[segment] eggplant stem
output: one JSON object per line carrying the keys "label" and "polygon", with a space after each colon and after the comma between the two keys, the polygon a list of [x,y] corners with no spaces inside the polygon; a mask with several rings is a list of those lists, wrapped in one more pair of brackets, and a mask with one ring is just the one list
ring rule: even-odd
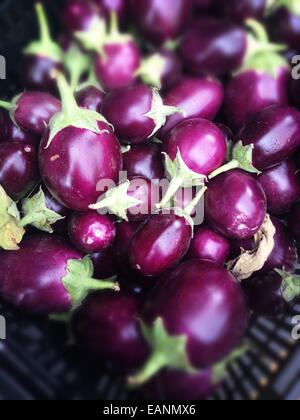
{"label": "eggplant stem", "polygon": [[115,282],[116,278],[116,276],[111,277],[105,280],[99,280],[92,278],[86,278],[84,281],[84,287],[88,290],[100,290],[111,289],[115,291],[120,291],[120,289],[119,284]]}
{"label": "eggplant stem", "polygon": [[9,111],[11,111],[13,109],[13,105],[9,102],[0,100],[0,107],[1,107]]}
{"label": "eggplant stem", "polygon": [[48,23],[43,5],[40,3],[36,3],[35,7],[40,29],[40,34],[42,42],[46,45],[52,42]]}
{"label": "eggplant stem", "polygon": [[190,204],[185,207],[184,212],[185,213],[190,216],[192,213],[194,209],[197,205],[205,193],[207,189],[207,188],[205,185],[197,194],[195,198],[190,202]]}
{"label": "eggplant stem", "polygon": [[240,164],[239,164],[238,160],[234,159],[233,160],[214,171],[209,175],[209,179],[212,179],[221,174],[228,171],[238,168]]}
{"label": "eggplant stem", "polygon": [[61,97],[62,103],[63,111],[70,115],[72,115],[75,109],[76,111],[78,107],[78,106],[74,97],[74,96],[73,92],[71,88],[68,84],[63,74],[59,72],[56,72],[56,76],[57,82]]}
{"label": "eggplant stem", "polygon": [[170,202],[170,201],[174,196],[178,190],[183,184],[184,183],[183,179],[179,176],[174,178],[173,178],[170,183],[167,191],[160,203],[155,206],[158,208],[162,208]]}
{"label": "eggplant stem", "polygon": [[128,381],[129,386],[133,387],[137,387],[145,383],[159,372],[163,368],[168,364],[165,355],[159,351],[155,351],[144,366],[136,375],[128,377],[127,381]]}

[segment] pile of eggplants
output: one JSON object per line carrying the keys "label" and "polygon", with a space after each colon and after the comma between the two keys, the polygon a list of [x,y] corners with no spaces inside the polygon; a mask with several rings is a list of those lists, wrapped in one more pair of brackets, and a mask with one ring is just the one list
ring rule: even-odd
{"label": "pile of eggplants", "polygon": [[142,389],[147,399],[205,399],[210,397],[225,379],[227,366],[251,347],[245,336],[254,315],[279,316],[287,311],[300,294],[300,278],[295,274],[300,243],[300,99],[300,81],[293,79],[289,59],[300,44],[300,1],[234,0],[68,0],[63,11],[61,33],[54,35],[42,4],[35,5],[40,36],[25,47],[19,73],[24,90],[0,101],[0,295],[18,310],[46,316],[53,320],[67,319],[77,346],[105,366],[116,366],[129,387]]}

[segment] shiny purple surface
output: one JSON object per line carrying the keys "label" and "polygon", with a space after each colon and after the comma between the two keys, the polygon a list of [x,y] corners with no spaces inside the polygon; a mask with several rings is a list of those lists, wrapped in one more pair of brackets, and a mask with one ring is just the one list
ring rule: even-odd
{"label": "shiny purple surface", "polygon": [[116,235],[116,229],[113,219],[108,215],[101,215],[94,211],[83,213],[74,213],[70,218],[68,231],[70,240],[75,247],[82,252],[89,254],[99,252],[112,245]]}
{"label": "shiny purple surface", "polygon": [[67,311],[71,309],[71,299],[61,280],[65,277],[67,261],[71,259],[81,259],[83,256],[62,239],[53,235],[43,234],[24,238],[18,251],[0,251],[0,292],[2,297],[20,309],[40,314],[49,314]]}
{"label": "shiny purple surface", "polygon": [[62,65],[55,61],[50,58],[41,56],[33,55],[25,55],[22,62],[20,76],[22,82],[27,89],[37,90],[42,91],[55,92],[57,85],[55,78],[51,77],[51,72],[55,71],[62,71],[63,69]]}
{"label": "shiny purple surface", "polygon": [[32,134],[17,127],[12,121],[9,115],[5,110],[3,113],[3,129],[2,140],[6,141],[19,142],[25,145],[31,145],[35,147],[38,147],[40,142],[40,137],[38,136],[32,135]]}
{"label": "shiny purple surface", "polygon": [[123,370],[128,371],[140,367],[146,359],[149,350],[141,334],[138,318],[139,318],[141,310],[140,303],[136,296],[122,292],[118,293],[110,292],[103,292],[98,294],[92,295],[87,299],[75,314],[73,321],[73,328],[78,342],[86,351],[95,356],[101,361],[109,360],[115,363]]}
{"label": "shiny purple surface", "polygon": [[61,111],[61,102],[53,96],[47,93],[32,91],[28,91],[23,93],[17,102],[17,108],[14,114],[15,119],[18,125],[25,130],[29,131],[30,133],[41,137],[45,131],[45,123],[48,124],[53,115],[60,111]]}
{"label": "shiny purple surface", "polygon": [[152,118],[144,116],[151,110],[153,97],[152,91],[149,87],[139,84],[127,87],[116,89],[108,93],[105,98],[102,107],[102,113],[106,118],[114,127],[116,135],[120,141],[132,144],[142,143],[146,142],[156,126]]}
{"label": "shiny purple surface", "polygon": [[161,212],[153,216],[141,226],[132,239],[130,251],[130,261],[133,268],[141,274],[147,277],[153,277],[161,275],[165,271],[170,268],[181,260],[187,252],[192,238],[192,230],[190,225],[185,218],[177,216],[172,209],[168,215]]}
{"label": "shiny purple surface", "polygon": [[88,86],[76,92],[75,97],[77,103],[80,107],[98,112],[100,112],[100,111],[105,95],[102,91],[97,88],[93,86]]}
{"label": "shiny purple surface", "polygon": [[141,176],[152,181],[157,180],[161,180],[164,176],[164,171],[161,146],[153,143],[146,143],[148,144],[135,145],[131,146],[131,148],[127,153],[123,154],[123,170],[127,172],[127,177]]}
{"label": "shiny purple surface", "polygon": [[192,5],[190,0],[164,0],[163,2],[160,0],[131,0],[131,10],[140,31],[144,35],[146,39],[156,44],[162,44],[166,41],[172,39],[176,39],[184,30],[187,26],[190,18]]}
{"label": "shiny purple surface", "polygon": [[140,177],[130,178],[130,185],[128,189],[128,195],[132,198],[140,201],[141,203],[131,207],[127,211],[127,216],[130,221],[142,221],[146,219],[153,214],[156,209],[156,204],[158,204],[160,200],[159,190],[156,184],[145,178]]}
{"label": "shiny purple surface", "polygon": [[184,110],[186,113],[186,118],[183,115],[178,113],[168,117],[167,121],[163,128],[159,132],[158,137],[164,139],[168,132],[176,126],[180,122],[188,118],[197,117],[213,120],[221,107],[224,96],[222,85],[217,81],[210,79],[203,79],[199,78],[185,77],[171,90],[164,96],[164,104],[170,106],[174,106]]}
{"label": "shiny purple surface", "polygon": [[178,54],[172,51],[165,48],[160,50],[159,53],[165,60],[165,64],[161,76],[161,89],[164,90],[170,89],[178,83],[182,75],[182,64]]}
{"label": "shiny purple surface", "polygon": [[53,140],[50,146],[46,149],[49,134],[47,131],[41,142],[39,157],[40,170],[44,182],[55,198],[67,207],[77,211],[89,211],[89,205],[96,203],[98,198],[105,192],[98,183],[103,180],[112,180],[117,184],[119,177],[119,172],[122,168],[122,156],[120,146],[116,138],[111,130],[106,124],[99,122],[98,125],[100,129],[109,131],[101,134],[94,133],[86,130],[73,127],[68,127],[59,132]]}
{"label": "shiny purple surface", "polygon": [[300,17],[292,14],[287,8],[283,6],[276,11],[268,20],[268,27],[271,34],[274,40],[284,43],[293,48],[299,48],[300,40]]}
{"label": "shiny purple surface", "polygon": [[0,142],[0,183],[7,193],[12,199],[17,201],[23,198],[28,194],[29,194],[39,180],[38,162],[37,155],[37,151],[32,145],[26,145],[16,142]]}
{"label": "shiny purple surface", "polygon": [[[288,105],[289,101],[288,94],[288,84],[290,72],[288,68],[279,68],[276,78],[272,77],[269,73],[256,70],[251,70],[245,71],[231,79],[227,85],[225,92],[225,110],[227,119],[231,126],[235,128],[239,128],[246,122],[249,117],[258,112],[271,105]],[[245,102],[245,96],[247,99]]]}
{"label": "shiny purple surface", "polygon": [[95,59],[95,72],[99,82],[105,91],[110,91],[117,88],[125,87],[131,84],[135,81],[135,74],[139,67],[141,58],[141,55],[135,41],[128,41],[124,43],[105,44],[104,48],[104,56],[97,55]]}
{"label": "shiny purple surface", "polygon": [[248,307],[256,314],[274,317],[284,314],[288,307],[287,302],[283,299],[281,291],[282,280],[281,276],[274,272],[269,272],[271,273],[258,275],[244,282],[244,289],[246,296]]}
{"label": "shiny purple surface", "polygon": [[92,21],[95,16],[100,16],[100,10],[93,1],[89,0],[69,0],[64,8],[62,16],[62,20],[64,29],[70,32],[73,32],[86,30],[89,28]]}
{"label": "shiny purple surface", "polygon": [[201,118],[195,118],[184,121],[178,125],[166,136],[163,147],[164,152],[174,161],[179,150],[183,160],[191,170],[199,174],[208,175],[224,163],[226,155],[226,142],[224,134],[218,128],[218,127],[209,121]]}
{"label": "shiny purple surface", "polygon": [[193,238],[188,252],[186,258],[189,259],[198,259],[211,262],[220,265],[224,265],[228,257],[230,249],[230,245],[228,239],[216,233],[207,226],[201,226],[195,233]]}
{"label": "shiny purple surface", "polygon": [[239,238],[241,239],[253,236],[260,228],[264,220],[267,208],[265,195],[263,190],[254,177],[243,171],[239,170],[233,170],[217,176],[209,185],[205,195],[205,218],[212,228],[223,235],[230,238]]}
{"label": "shiny purple surface", "polygon": [[253,157],[253,164],[259,170],[265,170],[280,163],[289,157],[300,145],[300,114],[296,109],[289,107],[284,107],[276,105],[267,108],[253,115],[244,125],[240,130],[236,137],[237,141],[242,140],[244,145],[254,144]]}
{"label": "shiny purple surface", "polygon": [[183,62],[188,71],[197,76],[218,76],[235,70],[241,66],[246,50],[247,45],[246,38],[246,34],[244,30],[238,26],[230,22],[217,20],[213,18],[204,16],[195,21],[186,32],[182,39],[180,49]]}
{"label": "shiny purple surface", "polygon": [[264,190],[267,200],[268,212],[275,215],[286,213],[300,197],[300,182],[299,171],[293,159],[289,159],[276,166],[265,171],[258,177],[258,181]]}
{"label": "shiny purple surface", "polygon": [[260,20],[264,17],[265,11],[266,13],[267,0],[216,0],[216,6],[219,10],[217,11],[224,17],[234,21],[243,23],[245,21],[249,18]]}
{"label": "shiny purple surface", "polygon": [[122,20],[124,19],[127,10],[127,0],[94,0],[94,1],[104,12],[107,18],[109,18],[111,14],[112,11],[117,13],[119,19]]}
{"label": "shiny purple surface", "polygon": [[162,318],[167,332],[172,335],[185,335],[187,339],[187,356],[192,365],[199,369],[205,368],[221,360],[240,344],[248,325],[248,314],[244,294],[236,279],[226,270],[214,264],[197,260],[192,260],[181,264],[158,282],[153,291],[149,296],[146,317],[149,322],[153,322],[158,317]]}
{"label": "shiny purple surface", "polygon": [[291,235],[296,240],[299,245],[300,243],[300,204],[297,204],[292,210],[289,216],[288,221],[288,228]]}

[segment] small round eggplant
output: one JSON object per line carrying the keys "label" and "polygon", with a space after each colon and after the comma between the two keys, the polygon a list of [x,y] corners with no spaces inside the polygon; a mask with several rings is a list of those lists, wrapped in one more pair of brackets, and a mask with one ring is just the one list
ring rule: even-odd
{"label": "small round eggplant", "polygon": [[75,97],[76,100],[78,105],[79,106],[86,109],[98,112],[100,112],[101,108],[105,95],[100,89],[94,86],[88,86],[83,88],[76,92]]}
{"label": "small round eggplant", "polygon": [[102,292],[104,293],[91,295],[78,310],[75,314],[72,322],[74,332],[79,344],[87,351],[94,356],[101,360],[114,362],[123,371],[130,371],[141,366],[145,361],[149,353],[148,345],[143,338],[138,320],[141,313],[141,306],[138,297],[132,294],[128,294],[123,292],[116,294],[108,292]]}
{"label": "small round eggplant", "polygon": [[32,145],[26,145],[16,142],[0,142],[0,183],[7,193],[13,200],[17,201],[23,198],[32,191],[32,190],[39,181],[39,177],[37,151]]}
{"label": "small round eggplant", "polygon": [[25,131],[14,124],[10,117],[8,112],[4,110],[3,117],[3,135],[2,140],[6,141],[19,142],[25,145],[31,145],[38,148],[40,141],[40,137],[33,135],[27,131]]}
{"label": "small round eggplant", "polygon": [[116,228],[114,222],[110,216],[106,215],[101,215],[93,211],[83,213],[74,213],[69,220],[69,238],[74,246],[83,253],[90,254],[96,253],[102,251],[112,245],[116,235]]}
{"label": "small round eggplant", "polygon": [[188,252],[186,258],[189,259],[198,259],[206,261],[209,261],[222,266],[224,265],[229,255],[230,249],[230,245],[228,239],[216,233],[207,226],[201,226],[195,233],[195,235],[192,241]]}
{"label": "small round eggplant", "polygon": [[118,262],[122,267],[129,267],[129,252],[132,239],[137,230],[140,225],[138,222],[129,222],[123,221],[117,225],[117,231],[116,240],[114,246],[115,255]]}
{"label": "small round eggplant", "polygon": [[268,212],[275,215],[279,215],[287,212],[300,197],[300,179],[296,165],[293,159],[289,159],[276,166],[265,171],[258,177],[258,181],[262,187],[266,195]]}
{"label": "small round eggplant", "polygon": [[112,12],[116,13],[120,22],[123,21],[126,15],[127,9],[127,0],[94,0],[95,3],[99,6],[101,10],[103,10],[107,19],[110,17]]}
{"label": "small round eggplant", "polygon": [[288,158],[300,146],[300,114],[296,109],[289,107],[285,107],[277,105],[273,105],[253,115],[244,125],[240,130],[236,137],[237,141],[241,140],[244,146],[253,144],[253,164],[257,170],[265,170],[282,162]]}
{"label": "small round eggplant", "polygon": [[273,39],[277,41],[282,42],[286,44],[292,48],[298,48],[300,41],[300,10],[298,1],[290,0],[285,1],[278,1],[277,4],[275,2],[274,12],[268,17],[267,24],[268,28]]}
{"label": "small round eggplant", "polygon": [[265,195],[263,190],[254,177],[241,170],[232,170],[217,177],[209,184],[207,192],[205,196],[205,217],[210,226],[218,232],[229,238],[245,239],[252,236],[258,232],[265,218],[267,207]]}
{"label": "small round eggplant", "polygon": [[99,279],[105,278],[109,278],[115,276],[117,273],[116,261],[115,258],[114,253],[112,248],[106,248],[106,249],[100,252],[89,255],[93,263],[94,269],[94,278]]}
{"label": "small round eggplant", "polygon": [[[164,105],[177,107],[184,110],[186,114],[186,118],[193,118],[197,117],[207,119],[212,121],[219,111],[223,102],[224,94],[221,84],[217,80],[185,77],[171,90],[164,96]],[[158,137],[164,140],[167,134],[179,123],[185,119],[185,116],[179,114],[175,114],[167,118],[166,124],[161,129],[158,134]]]}
{"label": "small round eggplant", "polygon": [[35,313],[48,315],[52,313],[66,312],[80,305],[90,291],[95,290],[110,289],[119,290],[119,286],[110,279],[106,281],[100,281],[92,279],[93,271],[92,263],[88,257],[83,258],[82,254],[75,250],[66,242],[62,238],[46,234],[26,237],[22,242],[20,249],[14,252],[6,251],[0,251],[0,295],[19,309]]}
{"label": "small round eggplant", "polygon": [[64,29],[68,31],[69,33],[74,34],[79,31],[87,31],[92,25],[95,20],[101,18],[102,14],[98,6],[93,1],[89,0],[68,0],[64,8],[62,17],[63,25]]}

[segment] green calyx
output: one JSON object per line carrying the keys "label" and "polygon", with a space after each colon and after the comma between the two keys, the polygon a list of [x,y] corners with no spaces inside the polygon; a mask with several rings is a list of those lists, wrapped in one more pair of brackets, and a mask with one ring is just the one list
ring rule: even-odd
{"label": "green calyx", "polygon": [[165,328],[162,318],[157,318],[153,325],[149,327],[145,325],[145,323],[141,321],[141,325],[142,333],[147,342],[152,350],[152,354],[142,369],[135,375],[128,378],[128,382],[130,386],[135,387],[139,386],[147,382],[163,368],[168,368],[193,373],[197,372],[191,365],[187,356],[187,336],[173,336],[169,335]]}
{"label": "green calyx", "polygon": [[87,30],[75,32],[74,36],[87,51],[91,51],[96,52],[103,54],[103,44],[106,37],[106,24],[105,19],[95,16],[92,20],[90,26]]}
{"label": "green calyx", "polygon": [[81,79],[84,74],[87,73],[92,66],[92,62],[90,57],[87,53],[83,53],[79,47],[76,43],[72,43],[71,47],[68,50],[64,56],[64,67],[67,72],[69,76],[70,81],[70,85],[73,92],[77,90]]}
{"label": "green calyx", "polygon": [[232,156],[230,161],[226,164],[216,170],[209,175],[209,179],[212,179],[221,174],[237,168],[241,169],[247,172],[257,174],[262,173],[253,166],[253,153],[254,145],[252,144],[243,147],[242,141],[239,141],[232,149]]}
{"label": "green calyx", "polygon": [[152,132],[148,137],[149,138],[153,137],[166,122],[167,117],[176,113],[181,113],[186,119],[186,112],[179,108],[171,106],[167,106],[163,104],[163,101],[157,89],[153,88],[153,96],[151,110],[143,116],[150,118],[155,122],[155,126]]}
{"label": "green calyx", "polygon": [[87,79],[83,82],[81,83],[77,86],[76,91],[77,92],[88,87],[94,87],[98,89],[103,92],[105,92],[104,91],[98,80],[96,75],[94,66],[91,64],[89,73]]}
{"label": "green calyx", "polygon": [[57,80],[62,102],[62,111],[55,114],[49,122],[50,134],[46,148],[48,148],[56,135],[62,130],[69,126],[72,126],[81,129],[85,129],[93,132],[97,134],[102,134],[109,131],[107,130],[100,130],[97,123],[101,122],[110,125],[102,115],[94,111],[81,108],[78,106],[75,99],[71,88],[68,84],[65,78],[61,73],[57,73]]}
{"label": "green calyx", "polygon": [[268,15],[272,14],[280,8],[282,7],[286,7],[290,12],[290,13],[299,17],[300,17],[300,4],[299,0],[268,0],[269,4],[267,5],[268,11]]}
{"label": "green calyx", "polygon": [[49,233],[53,233],[52,225],[58,221],[65,218],[55,212],[47,208],[46,203],[45,196],[41,187],[39,192],[31,198],[27,198],[23,203],[22,208],[23,217],[20,222],[20,226],[24,227],[28,225],[32,225],[38,229]]}
{"label": "green calyx", "polygon": [[24,94],[22,93],[17,95],[12,99],[12,101],[11,102],[1,101],[0,99],[0,106],[8,111],[12,122],[13,122],[15,126],[19,128],[19,126],[15,118],[15,111],[17,110],[18,106],[18,102],[21,97]]}
{"label": "green calyx", "polygon": [[0,247],[6,250],[18,250],[19,248],[18,244],[21,242],[25,232],[24,228],[19,224],[20,220],[20,216],[17,207],[16,203],[8,196],[2,186],[0,184]]}
{"label": "green calyx", "polygon": [[24,49],[24,54],[28,55],[30,54],[42,56],[49,58],[56,62],[61,62],[63,55],[62,51],[60,47],[57,43],[53,41],[50,35],[49,27],[46,16],[45,11],[41,3],[36,3],[35,7],[38,19],[40,30],[40,40],[33,42]]}
{"label": "green calyx", "polygon": [[278,269],[274,270],[281,276],[282,280],[281,290],[282,296],[287,303],[291,302],[295,299],[300,296],[300,277],[284,271]]}
{"label": "green calyx", "polygon": [[100,290],[110,289],[116,291],[120,290],[118,283],[115,282],[116,276],[110,278],[105,280],[97,280],[92,278],[94,270],[92,261],[88,255],[81,260],[68,260],[66,269],[67,273],[65,277],[61,280],[65,288],[69,293],[71,297],[72,305],[72,309],[77,308],[87,296],[90,292]]}
{"label": "green calyx", "polygon": [[280,68],[289,68],[289,65],[287,61],[280,53],[286,50],[286,46],[281,44],[272,43],[269,39],[267,32],[261,23],[253,19],[247,19],[246,24],[250,31],[248,34],[248,46],[246,55],[242,66],[236,74],[249,70],[256,70],[269,73],[274,78],[276,77]]}
{"label": "green calyx", "polygon": [[165,164],[166,172],[167,176],[170,181],[169,187],[162,200],[157,206],[158,208],[162,208],[169,203],[176,193],[181,187],[190,187],[202,185],[206,182],[206,176],[197,173],[188,168],[182,158],[179,148],[178,147],[178,152],[176,157],[174,161],[171,160],[169,156],[165,153],[163,153],[165,157]]}
{"label": "green calyx", "polygon": [[97,203],[89,206],[90,209],[94,210],[98,210],[106,208],[111,212],[120,218],[124,220],[128,221],[127,210],[133,207],[140,205],[142,202],[139,200],[133,198],[128,195],[128,190],[130,186],[130,182],[128,179],[127,181],[114,188],[110,189],[105,195],[105,198]]}
{"label": "green calyx", "polygon": [[139,68],[135,73],[135,77],[140,77],[143,82],[144,83],[157,88],[161,90],[161,79],[166,62],[165,58],[161,54],[157,53],[143,60]]}

